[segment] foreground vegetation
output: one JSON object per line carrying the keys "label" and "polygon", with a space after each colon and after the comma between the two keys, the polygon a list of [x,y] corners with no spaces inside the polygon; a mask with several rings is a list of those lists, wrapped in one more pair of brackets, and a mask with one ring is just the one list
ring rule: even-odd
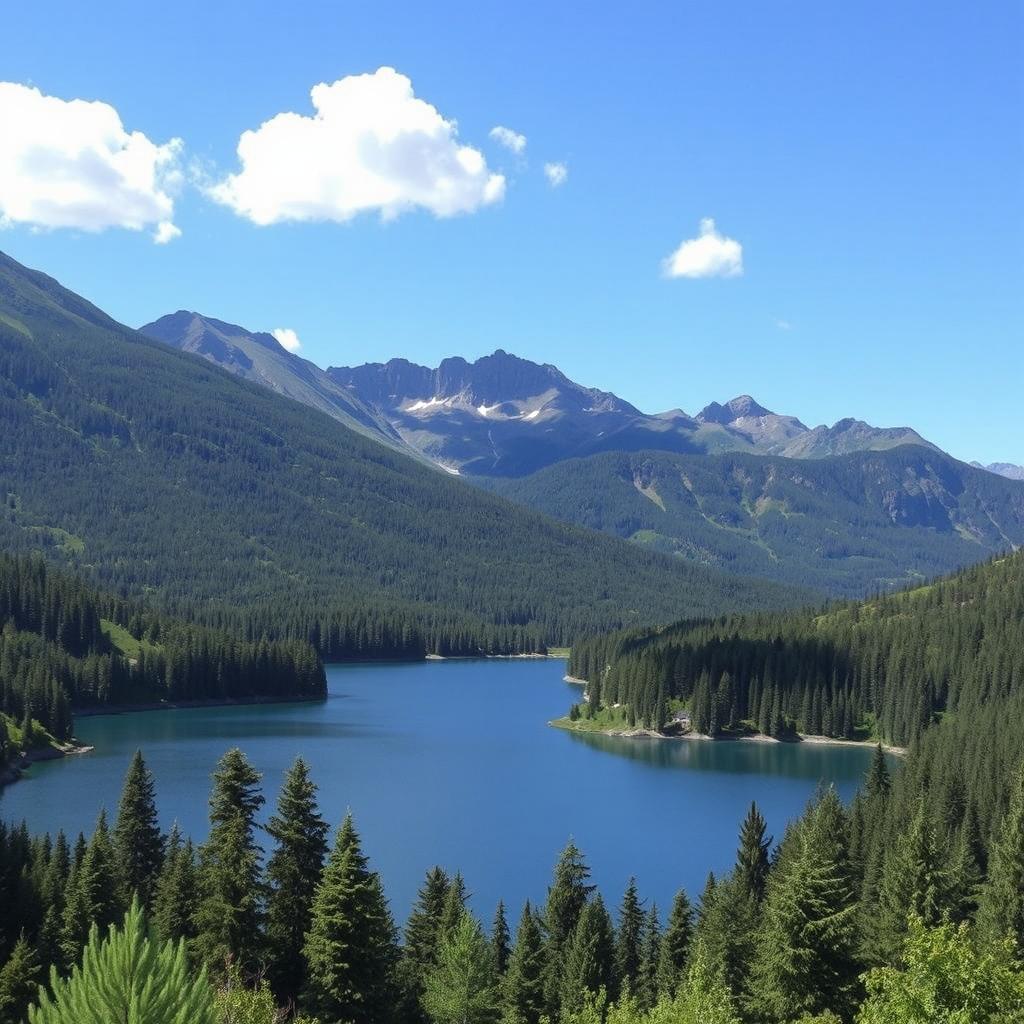
{"label": "foreground vegetation", "polygon": [[592,885],[583,855],[571,842],[558,859],[544,905],[524,904],[513,932],[503,903],[486,931],[469,909],[465,881],[436,867],[428,873],[401,936],[391,916],[382,882],[367,862],[351,816],[342,823],[331,845],[308,770],[300,759],[289,773],[265,832],[273,845],[264,863],[256,816],[263,802],[258,775],[239,750],[229,751],[219,763],[210,797],[210,838],[197,849],[177,832],[159,832],[152,779],[139,754],[131,765],[113,827],[102,814],[91,838],[30,837],[24,829],[0,829],[0,971],[0,1023],[77,1024],[115,1020],[269,1024],[305,1013],[307,1021],[406,1024],[730,1024],[802,1021],[918,1024],[1016,1021],[1024,1014],[1024,970],[1018,958],[1024,930],[1024,776],[990,843],[981,843],[986,873],[966,849],[945,857],[946,829],[921,805],[891,847],[878,878],[863,853],[877,839],[895,792],[880,750],[853,807],[845,810],[832,789],[820,792],[775,848],[754,805],[741,828],[735,868],[720,880],[711,876],[695,907],[681,890],[665,918],[642,900],[631,880],[613,918]]}

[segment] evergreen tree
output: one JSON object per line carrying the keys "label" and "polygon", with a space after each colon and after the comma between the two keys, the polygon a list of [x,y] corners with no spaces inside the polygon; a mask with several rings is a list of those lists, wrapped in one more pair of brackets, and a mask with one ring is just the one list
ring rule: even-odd
{"label": "evergreen tree", "polygon": [[221,971],[228,961],[235,961],[246,969],[256,964],[262,948],[261,926],[262,914],[261,849],[255,842],[256,815],[264,800],[258,789],[260,777],[241,751],[234,747],[222,757],[213,776],[213,787],[209,803],[211,828],[208,840],[201,847],[199,873],[199,899],[195,915],[196,949],[202,961],[212,970]]}
{"label": "evergreen tree", "polygon": [[350,814],[340,828],[313,899],[311,925],[303,948],[308,970],[302,1004],[314,1015],[328,1022],[336,1021],[374,1024],[391,1019],[396,998],[395,979],[398,952],[395,930],[377,874],[370,871]]}
{"label": "evergreen tree", "polygon": [[442,942],[459,924],[467,909],[468,895],[463,877],[460,872],[456,872],[451,879],[446,892],[438,924],[438,943]]}
{"label": "evergreen tree", "polygon": [[562,987],[562,958],[569,940],[575,932],[589,895],[594,887],[587,884],[590,872],[578,847],[570,840],[560,856],[555,868],[553,884],[549,889],[544,914],[546,935],[545,1004],[549,1016],[556,1017],[559,1009]]}
{"label": "evergreen tree", "polygon": [[498,982],[491,949],[479,925],[469,913],[464,912],[442,941],[438,954],[438,962],[426,978],[423,1005],[433,1024],[491,1024],[498,1019],[500,1008]]}
{"label": "evergreen tree", "polygon": [[307,764],[299,757],[286,776],[278,802],[277,811],[268,822],[267,831],[277,844],[266,865],[269,890],[266,914],[266,932],[270,981],[277,996],[286,1003],[294,1001],[301,990],[304,976],[303,943],[310,924],[311,906],[327,852],[327,824],[318,812],[315,786],[310,778]]}
{"label": "evergreen tree", "polygon": [[978,918],[979,928],[989,939],[1012,938],[1019,950],[1024,950],[1024,771],[1018,771],[1012,791],[1008,810],[1003,818],[996,838],[991,849],[988,878],[981,891]]}
{"label": "evergreen tree", "polygon": [[194,923],[197,901],[198,874],[194,849],[191,840],[183,842],[176,822],[168,837],[163,866],[157,882],[153,900],[152,922],[156,935],[164,941],[192,940],[195,934]]}
{"label": "evergreen tree", "polygon": [[82,856],[81,864],[69,879],[61,938],[61,946],[65,964],[72,965],[77,961],[88,938],[91,924],[105,928],[114,921],[121,910],[119,895],[120,891],[112,844],[106,822],[105,812],[101,811],[92,837]]}
{"label": "evergreen tree", "polygon": [[641,948],[640,967],[636,987],[636,998],[638,1006],[645,1011],[650,1011],[658,1000],[658,980],[662,941],[661,930],[657,908],[653,903],[645,918]]}
{"label": "evergreen tree", "polygon": [[125,778],[113,837],[116,859],[122,890],[122,900],[127,906],[133,893],[137,893],[145,909],[151,905],[158,875],[163,863],[164,840],[159,827],[155,800],[153,779],[143,760],[141,752],[136,750]]}
{"label": "evergreen tree", "polygon": [[399,972],[403,999],[403,1017],[410,1020],[420,1020],[423,1014],[421,1002],[426,976],[436,963],[441,919],[450,885],[450,879],[439,866],[428,871],[405,927]]}
{"label": "evergreen tree", "polygon": [[752,803],[741,828],[736,870],[739,877],[740,884],[756,905],[759,905],[764,895],[769,869],[768,851],[772,840],[767,834],[766,822],[757,807],[756,803]]}
{"label": "evergreen tree", "polygon": [[615,944],[612,924],[601,897],[598,892],[584,907],[571,937],[564,950],[559,1004],[563,1014],[580,1010],[586,993],[597,994],[602,990],[609,991],[614,983]]}
{"label": "evergreen tree", "polygon": [[503,1024],[539,1024],[544,1008],[545,945],[539,922],[528,901],[521,915],[503,983]]}
{"label": "evergreen tree", "polygon": [[38,1005],[29,1008],[29,1024],[110,1024],[117,1021],[151,1024],[215,1024],[213,993],[204,972],[194,977],[190,973],[183,943],[158,945],[149,938],[141,906],[135,901],[125,917],[122,927],[110,926],[107,936],[101,940],[99,928],[93,924],[80,966],[73,967],[70,977],[63,979],[54,968],[51,972],[49,988],[39,988]]}
{"label": "evergreen tree", "polygon": [[614,999],[618,988],[635,993],[640,969],[644,920],[635,880],[631,877],[620,906],[618,926],[615,933],[614,983],[610,988],[610,996]]}
{"label": "evergreen tree", "polygon": [[661,943],[657,975],[657,987],[659,996],[673,998],[683,977],[689,954],[693,930],[693,911],[688,898],[684,890],[680,890],[675,896]]}
{"label": "evergreen tree", "polygon": [[697,942],[684,978],[672,1003],[665,1007],[662,1014],[660,1006],[652,1016],[651,1024],[740,1024],[740,1019],[734,1011],[731,994],[722,976],[721,969],[701,943]]}
{"label": "evergreen tree", "polygon": [[856,901],[848,862],[845,814],[835,790],[830,788],[809,810],[802,821],[786,836],[778,865],[772,873],[765,898],[763,927],[760,934],[754,969],[754,1003],[773,1019],[789,1020],[831,1009],[843,1015],[849,1012],[858,969],[854,956],[856,937]]}
{"label": "evergreen tree", "polygon": [[490,939],[490,943],[495,970],[499,977],[505,974],[510,954],[510,937],[503,900],[499,900],[492,925]]}
{"label": "evergreen tree", "polygon": [[30,1002],[36,994],[38,987],[37,976],[39,972],[39,964],[36,952],[22,935],[15,945],[10,957],[0,971],[0,1024],[18,1024],[23,1020],[25,1012]]}
{"label": "evergreen tree", "polygon": [[891,790],[891,777],[881,743],[878,743],[874,750],[870,767],[866,777],[865,788],[867,797],[878,796],[883,798],[888,796]]}

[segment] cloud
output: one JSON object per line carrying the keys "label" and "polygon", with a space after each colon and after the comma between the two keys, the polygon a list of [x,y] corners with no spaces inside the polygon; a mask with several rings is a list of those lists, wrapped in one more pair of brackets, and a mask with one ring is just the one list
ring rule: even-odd
{"label": "cloud", "polygon": [[701,220],[699,237],[684,241],[663,263],[664,273],[671,278],[735,277],[743,274],[742,246],[739,242],[717,233],[712,217]]}
{"label": "cloud", "polygon": [[492,128],[489,133],[490,138],[516,154],[521,154],[525,151],[527,144],[527,136],[500,125]]}
{"label": "cloud", "polygon": [[174,194],[181,183],[180,158],[182,143],[178,138],[158,146],[139,131],[127,133],[115,108],[101,101],[67,100],[42,94],[37,88],[0,81],[0,227],[23,223],[38,228],[68,228],[97,232],[114,227],[135,230],[154,229],[154,240],[162,244],[181,234],[173,222]]}
{"label": "cloud", "polygon": [[371,74],[347,76],[331,84],[320,83],[310,91],[315,114],[281,113],[241,136],[237,148],[241,169],[208,190],[214,198],[260,226],[286,221],[348,221],[363,211],[377,211],[385,220],[412,209],[423,208],[442,218],[472,211],[503,199],[506,178],[490,171],[480,150],[459,143],[456,121],[445,119],[434,106],[415,96],[409,78],[386,66]]}
{"label": "cloud", "polygon": [[289,328],[276,328],[271,333],[281,346],[291,353],[297,352],[301,347],[301,343],[295,331]]}
{"label": "cloud", "polygon": [[556,188],[564,184],[568,177],[568,168],[566,164],[562,162],[551,162],[544,165],[544,173],[549,183],[552,187]]}
{"label": "cloud", "polygon": [[779,330],[788,331],[792,329],[792,323],[786,319],[777,318],[775,321],[775,325]]}

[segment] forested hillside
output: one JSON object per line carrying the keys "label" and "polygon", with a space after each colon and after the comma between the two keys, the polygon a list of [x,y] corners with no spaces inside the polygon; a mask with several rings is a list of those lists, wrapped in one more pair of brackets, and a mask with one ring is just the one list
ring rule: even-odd
{"label": "forested hillside", "polygon": [[72,738],[73,709],[141,702],[322,696],[325,690],[324,670],[314,649],[302,642],[245,641],[234,635],[192,625],[143,609],[132,602],[106,596],[66,574],[55,573],[39,558],[0,556],[0,720],[6,715],[8,729],[17,728],[19,746],[31,748],[37,729],[62,742]]}
{"label": "forested hillside", "polygon": [[523,478],[480,480],[488,489],[567,522],[596,529],[705,565],[816,588],[835,597],[860,597],[942,575],[1024,543],[1024,482],[1008,480],[958,461],[932,448],[906,445],[892,450],[859,452],[829,459],[794,459],[743,454],[699,456],[654,452],[604,454],[565,462]]}
{"label": "forested hillside", "polygon": [[164,609],[200,622],[315,642],[324,654],[529,651],[568,641],[580,631],[791,603],[807,594],[688,565],[527,512],[396,454],[314,411],[129,330],[43,275],[0,256],[0,546],[13,551],[37,550],[82,570],[103,586],[123,594],[145,594]]}

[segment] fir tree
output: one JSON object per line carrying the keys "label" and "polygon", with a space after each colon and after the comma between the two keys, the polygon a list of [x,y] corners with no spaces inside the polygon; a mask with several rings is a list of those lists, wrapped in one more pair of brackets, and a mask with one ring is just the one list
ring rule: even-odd
{"label": "fir tree", "polygon": [[164,941],[192,940],[195,934],[194,926],[197,898],[198,875],[194,850],[191,840],[183,842],[176,822],[168,837],[163,867],[157,881],[153,901],[152,922],[156,935]]}
{"label": "fir tree", "polygon": [[230,959],[247,968],[255,964],[261,951],[262,887],[260,872],[261,850],[255,841],[256,815],[264,800],[258,789],[260,776],[236,747],[222,757],[213,776],[213,787],[210,799],[210,834],[200,853],[199,900],[195,916],[195,946],[202,961],[214,970],[220,971]]}
{"label": "fir tree", "polygon": [[101,811],[94,833],[83,855],[78,869],[72,872],[69,882],[61,938],[61,947],[65,963],[70,966],[78,960],[89,934],[90,927],[94,923],[104,928],[115,921],[121,909],[119,896],[120,892],[112,844],[106,822],[105,812]]}
{"label": "fir tree", "polygon": [[38,990],[37,978],[40,968],[36,952],[22,935],[18,940],[9,958],[0,971],[0,1024],[18,1024],[23,1020],[26,1009]]}
{"label": "fir tree", "polygon": [[396,998],[395,977],[398,952],[394,925],[377,874],[370,871],[350,814],[340,828],[313,899],[311,925],[303,948],[307,966],[306,985],[301,1003],[314,1015],[328,1021],[349,1021],[372,1024],[390,1019]]}
{"label": "fir tree", "polygon": [[451,879],[446,892],[438,923],[438,943],[442,942],[459,924],[467,908],[468,895],[463,877],[460,872],[456,872]]}
{"label": "fir tree", "polygon": [[421,1019],[423,1014],[421,1000],[426,976],[436,963],[441,919],[451,882],[445,872],[438,866],[428,871],[405,927],[399,972],[403,997],[403,1017],[410,1020]]}
{"label": "fir tree", "polygon": [[615,934],[614,985],[609,993],[613,999],[618,988],[635,993],[640,968],[644,918],[634,878],[630,878],[620,907],[618,925]]}
{"label": "fir tree", "polygon": [[988,877],[981,891],[978,918],[979,930],[991,939],[1012,938],[1018,950],[1024,950],[1024,771],[1019,771],[1012,790],[1008,811],[1003,818],[996,838],[991,848]]}
{"label": "fir tree", "polygon": [[495,970],[499,977],[505,974],[510,954],[510,937],[503,900],[499,900],[492,925],[490,937],[490,943]]}
{"label": "fir tree", "polygon": [[556,1017],[559,1008],[562,988],[562,959],[567,943],[575,931],[588,898],[594,887],[587,884],[590,872],[578,847],[570,840],[556,864],[553,883],[549,890],[544,916],[546,934],[545,1003],[549,1016]]}
{"label": "fir tree", "polygon": [[754,802],[752,803],[741,828],[736,868],[740,883],[755,905],[759,905],[764,895],[769,869],[768,851],[772,840],[767,834],[766,822]]}
{"label": "fir tree", "polygon": [[740,1024],[740,1019],[735,1013],[730,992],[722,976],[720,967],[708,953],[706,949],[698,942],[676,997],[668,1008],[667,1019],[672,1024]]}
{"label": "fir tree", "polygon": [[693,911],[688,898],[684,890],[680,890],[675,896],[661,943],[657,975],[657,987],[659,996],[673,998],[683,977],[689,954],[693,930]]}
{"label": "fir tree", "polygon": [[151,905],[157,878],[162,866],[164,841],[158,822],[152,775],[146,767],[140,751],[136,751],[126,775],[113,836],[116,860],[121,882],[123,903],[128,904],[134,892],[138,894],[144,908]]}
{"label": "fir tree", "polygon": [[527,900],[520,918],[513,947],[503,982],[503,1024],[539,1024],[544,1008],[545,945],[539,922],[533,910]]}
{"label": "fir tree", "polygon": [[433,1024],[493,1024],[500,1014],[498,982],[491,950],[479,924],[465,911],[443,940],[438,952],[438,962],[427,976],[423,998],[424,1008]]}
{"label": "fir tree", "polygon": [[277,812],[268,822],[267,831],[277,844],[268,861],[266,874],[269,884],[266,918],[266,931],[270,981],[277,996],[285,1002],[294,1001],[302,988],[304,972],[302,946],[309,927],[312,902],[327,852],[327,824],[318,812],[315,786],[310,779],[307,764],[299,757],[286,777],[278,802]]}
{"label": "fir tree", "polygon": [[662,940],[660,923],[657,908],[653,903],[645,918],[641,948],[640,966],[636,986],[636,998],[639,1008],[647,1012],[652,1009],[658,998],[658,979]]}
{"label": "fir tree", "polygon": [[563,1015],[579,1010],[587,993],[595,994],[603,990],[608,991],[614,983],[614,966],[615,952],[613,928],[599,892],[585,905],[562,957],[562,972],[559,1004]]}

